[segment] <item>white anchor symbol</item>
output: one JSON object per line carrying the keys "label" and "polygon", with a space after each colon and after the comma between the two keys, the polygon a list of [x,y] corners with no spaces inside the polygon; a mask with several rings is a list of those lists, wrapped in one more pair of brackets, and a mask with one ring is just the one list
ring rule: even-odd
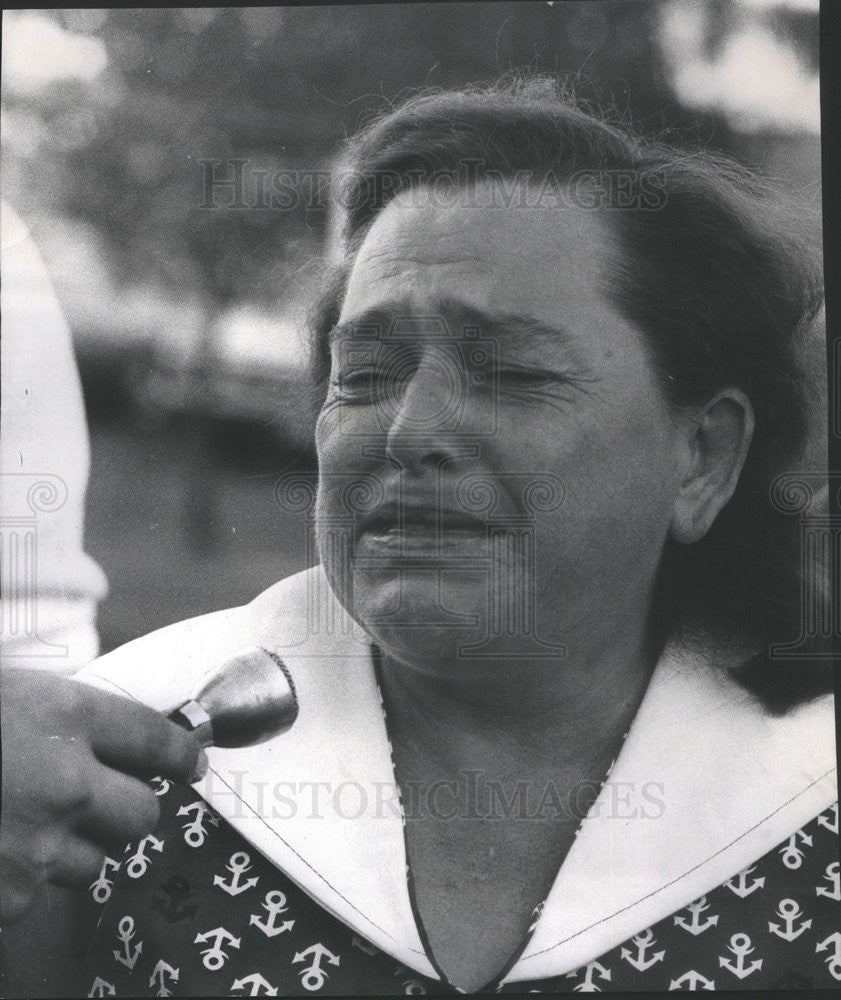
{"label": "white anchor symbol", "polygon": [[802,849],[797,846],[798,837],[806,846],[812,846],[812,839],[810,835],[805,834],[802,830],[797,830],[789,839],[787,843],[779,852],[786,867],[793,870],[800,867],[804,853]]}
{"label": "white anchor symbol", "polygon": [[110,868],[116,872],[120,867],[120,862],[106,856],[104,859],[100,872],[96,880],[88,887],[92,892],[92,896],[95,902],[99,904],[104,904],[110,897],[113,885],[113,879],[107,879],[107,873]]}
{"label": "white anchor symbol", "polygon": [[159,840],[150,834],[143,838],[139,843],[136,851],[128,860],[126,870],[128,876],[134,879],[140,878],[148,869],[150,861],[145,852],[147,846],[159,853],[163,850],[164,842]]}
{"label": "white anchor symbol", "polygon": [[635,957],[630,949],[622,948],[620,953],[622,958],[639,971],[644,971],[663,959],[665,955],[665,950],[660,951],[647,958],[645,954],[649,946],[654,944],[654,931],[649,928],[632,938],[632,943],[637,947],[637,953]]}
{"label": "white anchor symbol", "polygon": [[[588,963],[584,968],[584,980],[573,988],[573,992],[601,992],[600,988],[593,981],[595,974],[607,981],[611,981],[611,971],[596,961]],[[581,972],[581,968],[570,973],[566,974],[566,978],[573,978]]]}
{"label": "white anchor symbol", "polygon": [[229,863],[226,867],[232,874],[231,881],[227,882],[219,875],[214,876],[213,884],[220,887],[231,896],[237,895],[256,885],[259,880],[259,876],[253,877],[240,884],[240,876],[251,868],[250,856],[245,852],[236,852],[229,858]]}
{"label": "white anchor symbol", "polygon": [[700,989],[712,991],[715,990],[715,984],[713,980],[709,980],[694,970],[690,970],[679,978],[671,981],[669,987],[670,991],[683,989],[684,983],[689,991],[696,991]]}
{"label": "white anchor symbol", "polygon": [[118,937],[123,943],[123,954],[118,950],[113,950],[114,959],[132,970],[142,950],[143,941],[138,942],[133,951],[130,949],[130,942],[135,934],[133,917],[126,915],[120,921],[118,927]]}
{"label": "white anchor symbol", "polygon": [[207,804],[200,800],[189,805],[180,807],[177,813],[178,816],[189,816],[191,812],[196,811],[193,820],[184,825],[184,840],[191,847],[201,847],[205,841],[207,833],[204,822],[206,816],[208,822],[217,828],[219,824],[219,817],[213,814]]}
{"label": "white anchor symbol", "polygon": [[739,897],[744,898],[764,886],[765,882],[764,876],[748,882],[748,876],[754,871],[756,866],[752,866],[744,870],[732,879],[729,880],[724,884]]}
{"label": "white anchor symbol", "polygon": [[426,990],[422,983],[416,979],[402,980],[402,984],[404,988],[404,995],[426,995]]}
{"label": "white anchor symbol", "polygon": [[706,896],[702,896],[696,901],[688,905],[686,909],[691,915],[691,921],[679,915],[674,917],[674,923],[695,936],[699,935],[711,927],[716,925],[719,919],[718,915],[711,916],[703,921],[700,920],[700,915],[710,907]]}
{"label": "white anchor symbol", "polygon": [[180,969],[172,967],[161,958],[155,966],[149,981],[149,987],[158,985],[157,997],[170,997],[172,994],[167,987],[168,983],[177,982],[180,974]]}
{"label": "white anchor symbol", "polygon": [[234,981],[231,987],[232,990],[238,990],[243,989],[247,986],[251,986],[250,996],[257,996],[261,995],[270,996],[278,996],[278,988],[273,986],[259,973],[254,973],[250,975]]}
{"label": "white anchor symbol", "polygon": [[291,964],[305,961],[308,955],[313,955],[312,964],[300,971],[302,985],[309,991],[314,991],[320,989],[329,975],[321,967],[322,958],[330,964],[336,966],[340,965],[340,956],[334,955],[319,942],[304,951],[295,954]]}
{"label": "white anchor symbol", "polygon": [[249,924],[259,927],[267,937],[273,937],[290,930],[294,926],[295,920],[287,920],[278,925],[275,920],[280,914],[286,911],[286,895],[282,892],[277,890],[268,892],[262,905],[264,909],[268,911],[268,916],[264,919],[258,914],[251,914]]}
{"label": "white anchor symbol", "polygon": [[157,786],[155,790],[154,794],[159,797],[167,794],[171,787],[171,781],[161,776],[157,776],[151,779],[151,782]]}
{"label": "white anchor symbol", "polygon": [[91,986],[88,996],[89,998],[111,996],[115,996],[115,986],[112,984],[97,976]]}
{"label": "white anchor symbol", "polygon": [[193,944],[205,943],[209,941],[213,942],[210,948],[202,950],[204,967],[215,972],[223,966],[228,957],[222,946],[223,942],[229,944],[231,948],[240,949],[241,939],[235,937],[222,927],[218,927],[207,932],[197,934]]}
{"label": "white anchor symbol", "polygon": [[792,899],[782,899],[778,905],[777,913],[785,922],[785,930],[781,930],[780,924],[769,922],[769,931],[787,941],[793,941],[812,925],[812,920],[808,919],[800,925],[799,929],[794,930],[794,924],[803,914],[797,902]]}
{"label": "white anchor symbol", "polygon": [[741,980],[762,968],[763,959],[759,959],[746,966],[745,961],[746,957],[755,950],[748,935],[743,933],[737,933],[731,937],[729,949],[736,957],[735,964],[725,957],[719,957],[719,965],[729,970]]}
{"label": "white anchor symbol", "polygon": [[827,866],[824,878],[832,883],[832,888],[828,889],[821,886],[816,887],[816,894],[824,896],[836,901],[841,900],[841,864],[838,862],[832,862]]}
{"label": "white anchor symbol", "polygon": [[841,980],[841,932],[835,932],[816,945],[816,953],[833,948],[833,953],[828,956],[825,960],[828,965],[828,969],[831,975],[837,980]]}
{"label": "white anchor symbol", "polygon": [[834,834],[838,834],[839,830],[839,805],[836,801],[829,809],[826,814],[822,814],[817,817],[817,823]]}

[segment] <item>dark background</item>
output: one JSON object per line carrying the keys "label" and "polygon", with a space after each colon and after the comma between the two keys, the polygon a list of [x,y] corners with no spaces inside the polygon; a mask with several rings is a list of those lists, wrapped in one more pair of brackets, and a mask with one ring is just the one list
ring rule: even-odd
{"label": "dark background", "polygon": [[[328,170],[343,138],[400,98],[424,88],[488,81],[514,69],[557,73],[574,81],[579,95],[634,119],[642,129],[686,146],[722,150],[776,179],[800,204],[798,215],[809,237],[819,241],[820,175],[817,92],[818,3],[800,0],[603,0],[597,2],[481,3],[5,12],[3,28],[3,191],[34,231],[74,333],[91,431],[92,463],[86,545],[108,574],[112,590],[99,611],[105,649],[171,621],[248,600],[271,582],[307,565],[306,524],[275,503],[274,484],[285,470],[314,468],[302,332],[306,307],[318,287],[327,221],[323,197],[288,208],[233,207],[223,196],[206,208],[206,161],[219,161],[218,176],[232,176],[231,160],[243,160],[245,171]],[[62,56],[41,51],[51,36],[53,28]]]}

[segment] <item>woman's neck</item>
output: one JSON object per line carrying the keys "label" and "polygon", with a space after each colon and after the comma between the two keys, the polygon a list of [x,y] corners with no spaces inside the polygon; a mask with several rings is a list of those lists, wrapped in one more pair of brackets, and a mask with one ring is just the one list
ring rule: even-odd
{"label": "woman's neck", "polygon": [[446,664],[405,664],[384,651],[380,654],[380,682],[393,733],[407,753],[443,768],[484,768],[490,760],[502,767],[505,760],[514,771],[536,767],[557,768],[560,762],[598,758],[615,747],[631,723],[645,691],[660,649],[642,637],[590,650],[587,656],[577,658],[470,661],[456,660],[448,671]]}

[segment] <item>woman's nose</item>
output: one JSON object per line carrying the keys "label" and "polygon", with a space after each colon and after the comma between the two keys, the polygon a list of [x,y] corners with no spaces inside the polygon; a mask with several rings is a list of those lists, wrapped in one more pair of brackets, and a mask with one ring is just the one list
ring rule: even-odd
{"label": "woman's nose", "polygon": [[468,405],[465,376],[455,357],[444,349],[436,348],[425,352],[410,375],[388,387],[383,395],[383,415],[387,429],[387,446],[390,456],[404,466],[420,462],[437,464],[441,460],[454,455],[464,443],[467,430],[465,420]]}

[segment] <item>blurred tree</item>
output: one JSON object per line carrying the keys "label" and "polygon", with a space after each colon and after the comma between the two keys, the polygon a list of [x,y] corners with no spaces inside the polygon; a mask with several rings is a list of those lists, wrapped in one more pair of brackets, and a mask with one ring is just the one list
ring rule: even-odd
{"label": "blurred tree", "polygon": [[[618,106],[651,131],[678,130],[689,141],[728,145],[728,129],[710,117],[700,133],[697,114],[685,111],[671,96],[657,42],[658,1],[612,2],[369,5],[365,6],[108,10],[103,18],[85,19],[79,11],[56,11],[66,27],[98,34],[122,83],[120,98],[98,112],[96,133],[68,153],[73,180],[65,201],[67,209],[100,225],[114,244],[115,262],[127,279],[141,276],[178,287],[197,287],[221,308],[237,297],[276,297],[280,291],[295,295],[293,275],[304,255],[317,253],[325,222],[324,198],[310,199],[306,185],[298,203],[283,211],[259,208],[258,172],[324,170],[339,140],[397,97],[426,86],[447,87],[494,78],[507,70],[524,68],[573,76],[583,97]],[[234,177],[234,160],[245,160],[246,207],[237,207],[222,183],[215,188],[216,208],[206,208],[205,187],[213,163],[217,180]]]}

